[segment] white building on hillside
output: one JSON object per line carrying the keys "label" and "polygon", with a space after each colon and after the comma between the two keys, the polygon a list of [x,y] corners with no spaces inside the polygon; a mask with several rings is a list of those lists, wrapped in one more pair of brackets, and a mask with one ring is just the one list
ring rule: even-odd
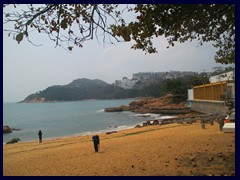
{"label": "white building on hillside", "polygon": [[209,79],[210,84],[211,83],[226,81],[235,80],[235,70],[234,70],[232,71],[231,71],[220,74],[213,76],[212,75]]}
{"label": "white building on hillside", "polygon": [[123,77],[122,80],[116,80],[115,82],[116,86],[118,86],[125,89],[132,89],[134,85],[138,82],[138,80],[132,79],[128,79],[127,77]]}

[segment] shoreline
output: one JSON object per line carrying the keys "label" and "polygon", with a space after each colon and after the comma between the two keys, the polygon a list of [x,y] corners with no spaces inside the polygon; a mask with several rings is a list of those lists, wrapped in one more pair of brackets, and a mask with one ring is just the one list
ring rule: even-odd
{"label": "shoreline", "polygon": [[[170,116],[172,115],[166,116],[167,115],[154,114],[148,113],[144,114],[134,113],[135,114],[134,117],[136,116],[136,117],[140,116],[149,115],[149,119],[147,120],[142,120],[142,122],[130,125],[126,125],[112,126],[107,127],[104,129],[102,129],[94,131],[81,132],[68,135],[63,135],[52,137],[50,137],[44,138],[44,136],[43,136],[43,140],[52,140],[60,138],[64,138],[80,136],[96,134],[102,133],[106,133],[110,131],[119,131],[123,130],[132,129],[136,127],[138,125],[143,125],[141,124],[148,122],[146,121],[151,121],[155,120],[156,117],[158,120],[162,120],[170,118],[176,116]],[[20,137],[20,142],[27,142],[38,141],[38,140],[37,136],[35,139],[29,140],[21,140],[21,138]],[[7,143],[7,141],[2,143],[4,144],[3,145]],[[102,112],[104,111],[102,110],[98,110]],[[10,138],[8,141],[11,140]]]}
{"label": "shoreline", "polygon": [[137,98],[133,97],[135,98],[129,98],[113,99],[89,99],[73,100],[66,101],[62,100],[63,101],[57,100],[51,100],[53,101],[49,100],[45,101],[38,100],[34,101],[36,100],[32,101],[24,101],[24,100],[17,102],[4,102],[7,103],[31,103],[29,104],[34,103],[32,104],[37,103],[35,104],[40,103],[59,103],[70,102],[74,102],[89,101],[104,100],[126,100],[131,99],[135,100],[133,99],[139,99],[136,97]]}
{"label": "shoreline", "polygon": [[235,133],[224,133],[219,131],[218,123],[214,123],[214,125],[206,124],[206,129],[202,129],[199,121],[192,124],[181,124],[177,123],[162,125],[149,126],[117,131],[117,133],[108,134],[104,133],[98,134],[100,138],[100,149],[99,153],[94,153],[93,144],[91,138],[92,135],[58,138],[50,140],[43,140],[42,144],[37,141],[23,142],[3,146],[3,176],[30,176],[34,175],[51,176],[108,176],[165,176],[191,176],[220,175],[235,176]]}
{"label": "shoreline", "polygon": [[[108,128],[100,130],[95,131],[83,132],[73,134],[69,135],[64,135],[60,136],[50,137],[44,138],[44,137],[43,135],[43,140],[47,140],[45,141],[52,140],[65,138],[69,138],[83,136],[87,136],[95,134],[106,134],[107,132],[116,131],[118,132],[119,131],[131,129],[136,128],[134,127],[140,123],[136,123],[138,124],[130,125],[122,125],[115,127],[109,128],[108,130]],[[35,142],[39,140],[38,139],[37,136],[35,139],[29,140],[19,141],[19,143],[31,142]],[[3,143],[4,146],[7,142]],[[146,121],[144,121],[139,124],[141,124]],[[124,128],[121,128],[122,127]]]}

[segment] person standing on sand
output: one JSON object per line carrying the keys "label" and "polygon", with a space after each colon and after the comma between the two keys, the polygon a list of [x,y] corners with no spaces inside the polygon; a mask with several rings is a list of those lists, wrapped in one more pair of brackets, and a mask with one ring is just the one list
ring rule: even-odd
{"label": "person standing on sand", "polygon": [[38,133],[39,139],[39,143],[42,143],[42,131],[40,129]]}
{"label": "person standing on sand", "polygon": [[226,119],[220,118],[219,123],[219,127],[220,131],[222,131],[224,124],[224,120]]}
{"label": "person standing on sand", "polygon": [[92,138],[94,146],[95,152],[98,152],[98,150],[100,147],[100,140],[98,135],[94,135],[96,136],[92,136]]}
{"label": "person standing on sand", "polygon": [[202,129],[205,129],[205,122],[202,118],[201,123]]}

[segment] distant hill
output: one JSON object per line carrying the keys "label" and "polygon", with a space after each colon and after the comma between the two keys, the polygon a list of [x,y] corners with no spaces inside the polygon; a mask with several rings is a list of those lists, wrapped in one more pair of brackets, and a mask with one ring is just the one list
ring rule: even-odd
{"label": "distant hill", "polygon": [[135,97],[139,94],[137,90],[126,90],[122,88],[112,85],[109,84],[101,80],[96,79],[94,80],[84,78],[82,79],[77,79],[66,85],[57,85],[49,87],[46,89],[42,91],[32,94],[27,97],[22,101],[20,102],[45,102],[72,101],[76,101],[88,99],[115,99],[130,98]]}
{"label": "distant hill", "polygon": [[71,87],[75,87],[88,88],[99,86],[99,87],[108,86],[109,86],[109,84],[103,81],[98,79],[92,80],[85,78],[81,78],[83,79],[78,79],[74,80],[70,83],[65,86]]}

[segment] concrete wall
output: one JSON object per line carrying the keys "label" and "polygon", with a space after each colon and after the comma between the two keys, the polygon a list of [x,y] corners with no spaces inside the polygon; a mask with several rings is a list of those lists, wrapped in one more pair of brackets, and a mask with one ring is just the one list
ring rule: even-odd
{"label": "concrete wall", "polygon": [[189,100],[191,109],[195,111],[207,113],[216,113],[220,115],[226,115],[228,111],[228,108],[225,107],[225,102],[223,101],[212,101],[196,100]]}
{"label": "concrete wall", "polygon": [[193,89],[188,89],[188,100],[194,100],[194,96]]}

